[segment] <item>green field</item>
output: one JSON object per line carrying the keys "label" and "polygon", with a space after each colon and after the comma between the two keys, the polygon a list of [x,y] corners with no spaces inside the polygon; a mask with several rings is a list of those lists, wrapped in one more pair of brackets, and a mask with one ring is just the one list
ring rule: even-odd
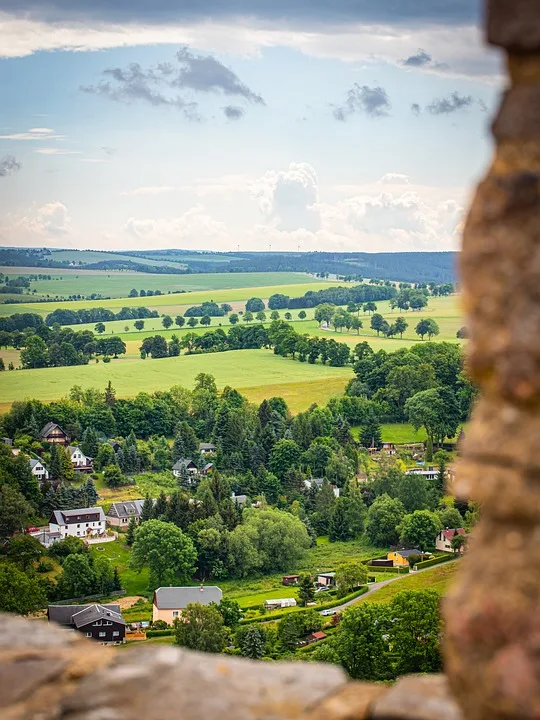
{"label": "green field", "polygon": [[397,593],[407,590],[434,590],[442,594],[446,592],[457,573],[459,562],[450,562],[433,568],[428,571],[410,575],[398,581],[392,583],[382,588],[369,597],[367,601],[375,603],[389,603]]}
{"label": "green field", "polygon": [[94,363],[85,366],[63,367],[5,372],[0,375],[0,392],[1,402],[4,407],[17,400],[35,397],[47,402],[66,395],[73,385],[104,388],[110,379],[119,397],[131,397],[142,391],[165,390],[176,384],[191,388],[198,373],[203,372],[213,374],[219,387],[229,385],[247,392],[251,387],[266,397],[271,396],[269,387],[276,391],[281,388],[294,390],[293,397],[297,403],[293,410],[307,409],[313,402],[321,401],[314,395],[311,385],[333,381],[341,384],[341,392],[352,375],[352,368],[333,368],[316,364],[302,363],[279,357],[267,350],[243,350],[224,353],[185,356],[152,360],[119,359],[108,364]]}
{"label": "green field", "polygon": [[[128,272],[69,270],[57,270],[53,272],[46,268],[0,268],[11,277],[33,274],[51,274],[51,280],[39,280],[32,282],[31,289],[35,289],[40,296],[67,297],[74,295],[88,296],[94,293],[98,293],[107,298],[127,298],[132,289],[159,290],[165,295],[156,298],[136,298],[135,306],[143,305],[153,307],[154,303],[163,304],[164,296],[168,297],[169,304],[200,302],[180,297],[169,298],[168,293],[222,290],[230,290],[253,287],[259,289],[283,285],[292,288],[297,285],[326,287],[330,283],[314,279],[305,274],[281,272],[259,273],[158,274]],[[86,307],[94,307],[103,304],[96,301],[87,301]],[[82,306],[70,301],[65,307],[77,309]],[[265,289],[264,298],[280,290],[269,291]],[[301,295],[305,290],[299,292],[294,288],[294,295]],[[132,298],[119,306],[132,304]],[[63,301],[57,301],[54,308],[63,305]],[[252,296],[248,294],[246,299]]]}

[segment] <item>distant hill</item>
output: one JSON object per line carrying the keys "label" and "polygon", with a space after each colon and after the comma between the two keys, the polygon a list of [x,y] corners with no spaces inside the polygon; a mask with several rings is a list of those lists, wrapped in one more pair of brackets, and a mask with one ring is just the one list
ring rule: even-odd
{"label": "distant hill", "polygon": [[409,282],[455,282],[457,252],[363,253],[315,252],[311,253],[249,252],[223,253],[186,250],[128,251],[119,252],[35,249],[19,248],[0,248],[0,266],[25,267],[75,267],[100,270],[127,270],[138,272],[177,274],[251,272],[302,272],[335,275],[352,279],[371,278]]}

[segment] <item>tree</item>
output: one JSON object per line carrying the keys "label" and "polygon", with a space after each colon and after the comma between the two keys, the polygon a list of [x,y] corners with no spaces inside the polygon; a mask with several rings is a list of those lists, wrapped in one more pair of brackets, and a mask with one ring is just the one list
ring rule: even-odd
{"label": "tree", "polygon": [[463,519],[459,511],[454,507],[449,507],[437,512],[440,522],[443,529],[457,529],[463,527]]}
{"label": "tree", "polygon": [[256,313],[256,318],[259,322],[264,323],[266,320],[266,314],[264,311],[260,311]]}
{"label": "tree", "polygon": [[443,442],[446,437],[455,437],[460,419],[460,411],[454,392],[449,388],[442,387],[429,389],[417,393],[412,397],[408,399],[405,405],[405,412],[413,426],[417,429],[423,426],[432,444]]}
{"label": "tree", "polygon": [[305,320],[307,316],[307,313],[303,310],[299,312],[298,316],[301,321]]}
{"label": "tree", "polygon": [[305,636],[305,628],[304,623],[299,613],[290,613],[280,620],[278,625],[277,634],[281,645],[284,650],[293,651],[297,646],[299,641],[304,634]]}
{"label": "tree", "polygon": [[38,541],[32,536],[26,534],[22,534],[13,537],[4,551],[7,557],[14,563],[20,566],[22,570],[27,571],[32,567],[34,563],[42,557],[44,553],[44,549]]}
{"label": "tree", "polygon": [[400,537],[401,541],[424,552],[426,549],[435,545],[436,537],[442,528],[440,521],[437,515],[427,510],[417,510],[411,514],[405,516],[400,527]]}
{"label": "tree", "polygon": [[130,566],[140,572],[143,566],[148,565],[150,577],[149,585],[152,589],[172,582],[176,579],[185,583],[189,582],[196,566],[197,554],[192,540],[173,524],[157,520],[148,520],[140,525],[135,534],[135,539],[130,560]]}
{"label": "tree", "polygon": [[270,315],[270,319],[273,321],[279,320],[280,316],[279,312],[277,310],[273,310]]}
{"label": "tree", "polygon": [[140,519],[140,523],[142,523],[151,520],[153,515],[153,501],[148,494],[146,495],[141,510]]}
{"label": "tree", "polygon": [[176,643],[182,647],[203,652],[220,653],[227,646],[229,632],[224,625],[223,617],[215,606],[204,606],[198,603],[190,603],[183,612],[181,620],[176,623],[175,629]]}
{"label": "tree", "polygon": [[420,336],[424,340],[425,335],[428,335],[429,341],[434,336],[438,335],[440,331],[438,324],[432,319],[422,319],[417,325],[415,329],[416,334]]}
{"label": "tree", "polygon": [[265,311],[265,305],[262,299],[258,298],[252,298],[247,301],[245,308],[246,312],[256,313]]}
{"label": "tree", "polygon": [[138,331],[142,331],[145,325],[145,321],[143,320],[137,320],[134,322],[134,326]]}
{"label": "tree", "polygon": [[308,574],[302,574],[299,579],[298,583],[299,587],[298,592],[298,596],[301,603],[304,606],[313,601],[315,597],[315,585],[312,576]]}
{"label": "tree", "polygon": [[201,326],[210,326],[211,322],[211,317],[208,315],[206,315],[202,317],[200,321]]}
{"label": "tree", "polygon": [[455,555],[462,553],[464,548],[467,546],[468,540],[468,536],[459,534],[456,533],[451,541],[451,547]]}
{"label": "tree", "polygon": [[233,313],[229,315],[229,320],[230,324],[234,326],[235,325],[239,322],[239,317],[237,313]]}
{"label": "tree", "polygon": [[390,604],[389,612],[392,619],[389,631],[392,653],[396,659],[396,670],[398,674],[421,673],[431,673],[440,671],[442,664],[440,649],[440,639],[442,632],[442,625],[439,611],[440,595],[434,590],[422,590],[420,591],[402,591],[395,596]]}
{"label": "tree", "polygon": [[97,454],[94,459],[94,468],[99,471],[107,466],[112,464],[116,464],[116,456],[114,451],[112,447],[109,443],[104,443],[99,446]]}
{"label": "tree", "polygon": [[193,458],[197,456],[199,452],[199,443],[193,428],[185,421],[181,421],[176,428],[176,432],[173,444],[172,455],[173,462],[175,462],[181,458]]}
{"label": "tree", "polygon": [[238,603],[234,600],[227,598],[223,598],[220,603],[216,606],[223,618],[224,624],[228,627],[233,628],[238,625],[238,624],[242,618],[242,612]]}
{"label": "tree", "polygon": [[0,488],[0,538],[8,538],[17,530],[23,531],[26,518],[32,514],[33,510],[31,506],[20,492],[8,485],[2,485]]}
{"label": "tree", "polygon": [[165,315],[162,320],[162,324],[165,329],[169,329],[172,325],[173,321],[171,317],[167,315]]}
{"label": "tree", "polygon": [[314,317],[319,324],[320,325],[325,322],[328,326],[331,324],[333,317],[337,309],[335,305],[327,303],[316,306]]}
{"label": "tree", "polygon": [[96,582],[96,576],[88,553],[83,554],[75,553],[65,558],[62,565],[63,571],[59,583],[59,592],[62,597],[67,598],[81,598],[94,593]]}
{"label": "tree", "polygon": [[137,522],[134,516],[132,515],[129,521],[126,534],[126,544],[130,547],[132,546],[135,538],[135,534],[137,527]]}
{"label": "tree", "polygon": [[84,431],[80,445],[80,447],[83,453],[88,456],[94,458],[96,457],[99,449],[99,441],[98,436],[94,428],[90,426]]}
{"label": "tree", "polygon": [[370,413],[366,418],[360,429],[360,441],[363,447],[368,448],[376,448],[380,446],[382,441],[382,429],[378,418],[374,413]]}
{"label": "tree", "polygon": [[187,322],[187,325],[190,327],[194,328],[198,323],[199,322],[197,318],[195,317],[190,317]]}
{"label": "tree", "polygon": [[0,611],[14,613],[21,615],[27,615],[46,606],[47,598],[43,584],[34,576],[26,574],[11,563],[3,562],[0,565]]}
{"label": "tree", "polygon": [[369,301],[371,302],[368,302],[363,305],[363,309],[364,313],[369,313],[367,314],[375,313],[377,310],[377,305],[373,302]]}
{"label": "tree", "polygon": [[124,484],[125,480],[124,476],[120,468],[115,463],[104,468],[103,473],[103,478],[106,485],[111,488],[115,488],[119,487]]}
{"label": "tree", "polygon": [[21,352],[20,356],[22,367],[26,369],[39,368],[43,368],[49,366],[49,350],[43,339],[37,335],[31,335],[25,342],[25,347]]}
{"label": "tree", "polygon": [[287,321],[293,320],[292,319],[292,314],[290,312],[286,312],[284,316]]}
{"label": "tree", "polygon": [[266,633],[264,628],[253,625],[249,625],[240,636],[240,647],[242,656],[256,660],[260,660],[264,656],[264,652],[266,639]]}
{"label": "tree", "polygon": [[175,319],[175,324],[180,328],[184,326],[186,321],[185,322],[185,318],[181,315],[177,315]]}
{"label": "tree", "polygon": [[408,326],[408,323],[402,317],[398,317],[394,323],[394,327],[396,331],[396,333],[400,334],[401,339],[403,337],[403,333],[407,330]]}
{"label": "tree", "polygon": [[103,322],[98,322],[95,326],[95,331],[99,334],[105,333],[106,327]]}
{"label": "tree", "polygon": [[248,323],[252,322],[254,318],[253,314],[251,312],[247,311],[246,311],[243,316],[243,322]]}
{"label": "tree", "polygon": [[[109,380],[105,389],[104,398],[105,403],[108,408],[114,407],[116,400],[116,392],[112,385],[112,382]],[[95,457],[95,454],[91,454],[91,457]]]}
{"label": "tree", "polygon": [[368,579],[368,571],[366,565],[358,562],[356,563],[350,563],[338,567],[335,573],[335,580],[338,590],[339,595],[343,597],[355,589],[367,583]]}
{"label": "tree", "polygon": [[85,507],[95,507],[97,502],[99,498],[93,479],[88,476],[81,488],[81,490],[85,500]]}
{"label": "tree", "polygon": [[280,479],[283,480],[289,471],[293,468],[300,467],[302,453],[298,445],[293,440],[282,439],[277,442],[272,449],[269,460],[269,470]]}
{"label": "tree", "polygon": [[381,331],[384,330],[386,321],[384,319],[382,315],[376,313],[376,314],[372,315],[370,327],[377,332],[377,336],[379,336]]}
{"label": "tree", "polygon": [[361,320],[356,316],[351,318],[351,329],[356,330],[356,331],[359,336],[359,330],[363,328],[363,324]]}
{"label": "tree", "polygon": [[376,498],[368,511],[368,517],[366,525],[366,532],[371,544],[377,547],[383,547],[396,544],[399,538],[399,533],[397,529],[405,516],[405,509],[402,502],[396,498],[392,498],[386,493]]}

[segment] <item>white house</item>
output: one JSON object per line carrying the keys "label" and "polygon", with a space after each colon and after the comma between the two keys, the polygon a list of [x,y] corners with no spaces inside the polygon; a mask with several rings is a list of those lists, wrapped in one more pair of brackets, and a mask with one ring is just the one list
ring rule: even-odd
{"label": "white house", "polygon": [[82,538],[101,535],[106,532],[106,520],[104,510],[100,507],[69,510],[57,510],[53,512],[49,522],[49,533],[60,533],[62,539],[69,536]]}
{"label": "white house", "polygon": [[46,467],[39,459],[35,458],[30,458],[29,462],[32,474],[37,478],[39,482],[43,482],[49,479],[50,474]]}
{"label": "white house", "polygon": [[437,537],[435,545],[437,551],[446,552],[453,552],[452,543],[454,536],[458,535],[465,536],[466,532],[462,527],[457,529],[446,529],[440,532]]}
{"label": "white house", "polygon": [[173,466],[172,471],[174,476],[178,478],[182,478],[190,481],[198,477],[199,473],[198,467],[191,459],[187,458],[180,458]]}
{"label": "white house", "polygon": [[280,609],[281,608],[294,607],[298,604],[295,598],[285,598],[283,599],[275,599],[265,600],[264,605],[265,609],[270,610]]}
{"label": "white house", "polygon": [[[307,489],[311,489],[312,485],[316,485],[320,489],[324,482],[324,478],[313,478],[309,479],[305,479],[304,484]],[[338,498],[340,497],[340,488],[334,485],[332,485],[333,492],[335,497]]]}
{"label": "white house", "polygon": [[409,475],[419,475],[424,477],[429,480],[435,480],[438,476],[439,470],[431,466],[428,469],[418,468],[411,469],[405,472]]}
{"label": "white house", "polygon": [[210,443],[200,443],[199,448],[200,454],[204,456],[207,455],[216,453],[217,448],[214,444]]}
{"label": "white house", "polygon": [[69,446],[68,450],[72,464],[74,469],[83,472],[88,472],[92,471],[93,467],[93,459],[85,455],[82,451],[79,446]]}

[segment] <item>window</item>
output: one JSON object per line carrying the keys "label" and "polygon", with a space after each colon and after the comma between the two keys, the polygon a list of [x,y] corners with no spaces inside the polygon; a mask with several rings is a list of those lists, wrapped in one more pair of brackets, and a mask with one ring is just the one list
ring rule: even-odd
{"label": "window", "polygon": [[119,631],[113,631],[113,637],[117,637],[121,634],[120,633]]}
{"label": "window", "polygon": [[86,635],[86,637],[92,637],[92,633],[91,632],[87,632]]}
{"label": "window", "polygon": [[106,637],[106,632],[99,632],[99,637]]}
{"label": "window", "polygon": [[172,614],[173,617],[177,617],[179,616],[179,612],[177,611],[173,611]]}

